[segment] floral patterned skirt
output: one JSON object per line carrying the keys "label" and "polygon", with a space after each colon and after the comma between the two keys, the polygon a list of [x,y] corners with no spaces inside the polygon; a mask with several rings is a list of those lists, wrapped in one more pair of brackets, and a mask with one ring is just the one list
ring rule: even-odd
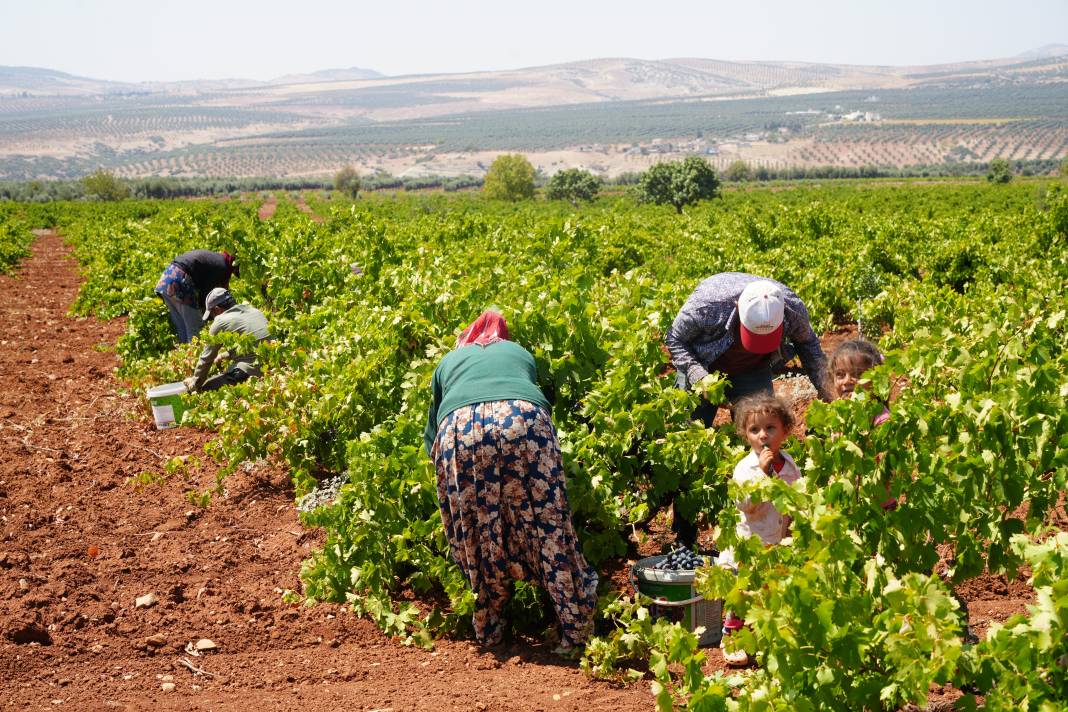
{"label": "floral patterned skirt", "polygon": [[165,270],[157,284],[154,291],[159,294],[168,296],[175,302],[196,308],[199,301],[199,296],[192,278],[180,266],[172,262]]}
{"label": "floral patterned skirt", "polygon": [[561,646],[567,648],[582,644],[591,632],[596,599],[597,576],[579,550],[566,493],[558,440],[548,412],[542,407],[523,400],[503,400],[463,406],[450,413],[439,426],[433,449],[441,514],[452,557],[463,570],[477,599],[473,621],[477,639],[487,646],[501,642],[505,630],[501,612],[511,595],[513,581],[520,580],[538,584],[548,592],[561,627]]}

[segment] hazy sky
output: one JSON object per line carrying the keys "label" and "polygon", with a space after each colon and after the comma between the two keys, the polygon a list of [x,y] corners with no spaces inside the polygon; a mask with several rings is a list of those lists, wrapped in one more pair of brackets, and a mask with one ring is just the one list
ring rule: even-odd
{"label": "hazy sky", "polygon": [[93,78],[130,81],[237,77],[261,79],[328,68],[359,66],[391,75],[505,69],[603,57],[753,59],[901,65],[1006,57],[1047,44],[1068,42],[1068,0],[737,0],[733,2],[659,0],[596,2],[577,0],[492,1],[472,0],[402,1],[286,0],[0,0],[0,65],[41,66]]}

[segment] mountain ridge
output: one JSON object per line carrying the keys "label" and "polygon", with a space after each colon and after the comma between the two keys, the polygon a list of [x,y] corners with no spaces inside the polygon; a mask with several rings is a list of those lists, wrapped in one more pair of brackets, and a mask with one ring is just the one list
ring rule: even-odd
{"label": "mountain ridge", "polygon": [[[958,72],[968,74],[1038,60],[1068,60],[1068,44],[1048,44],[1011,57],[929,65],[858,65],[786,60],[764,60],[742,61],[697,57],[680,57],[649,60],[625,57],[604,57],[512,69],[388,76],[375,70],[355,66],[288,74],[265,81],[238,78],[127,82],[87,77],[42,67],[0,66],[0,96],[86,96],[124,94],[174,94],[183,95],[312,85],[326,91],[442,81],[451,78],[488,80],[518,76],[529,82],[544,83],[555,77],[579,84],[598,80],[597,73],[631,73],[622,80],[632,88],[644,80],[654,89],[665,84],[669,89],[663,96],[672,96],[671,85],[680,87],[683,95],[745,89],[764,91],[780,86],[808,87],[826,84],[830,89],[865,88],[866,80],[874,88],[904,85],[903,77]],[[652,98],[648,91],[609,93],[612,98]],[[749,81],[744,76],[759,71],[770,73],[772,81]],[[612,77],[601,77],[601,84],[612,83]]]}

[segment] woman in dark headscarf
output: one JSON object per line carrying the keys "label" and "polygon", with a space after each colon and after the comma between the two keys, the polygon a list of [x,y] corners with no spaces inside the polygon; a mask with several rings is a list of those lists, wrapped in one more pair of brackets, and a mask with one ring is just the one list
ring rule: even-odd
{"label": "woman in dark headscarf", "polygon": [[452,557],[463,570],[477,598],[473,621],[477,639],[490,647],[502,643],[506,626],[501,614],[517,579],[539,584],[548,592],[560,623],[560,652],[568,652],[582,645],[591,632],[596,598],[597,576],[579,550],[566,493],[560,450],[547,401],[537,385],[534,357],[509,339],[507,324],[500,314],[487,310],[459,336],[457,347],[443,358],[432,376],[433,398],[425,434],[425,445],[435,465],[441,514]]}
{"label": "woman in dark headscarf", "polygon": [[210,291],[218,286],[228,290],[231,276],[240,276],[240,269],[233,256],[226,252],[219,253],[206,250],[191,250],[176,257],[165,270],[155,288],[155,293],[161,297],[167,306],[180,343],[187,343],[202,330],[204,324],[205,298]]}

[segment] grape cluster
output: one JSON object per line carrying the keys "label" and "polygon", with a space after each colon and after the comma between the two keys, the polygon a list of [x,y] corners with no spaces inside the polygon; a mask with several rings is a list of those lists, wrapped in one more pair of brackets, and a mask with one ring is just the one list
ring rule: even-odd
{"label": "grape cluster", "polygon": [[690,550],[683,547],[678,547],[670,552],[664,560],[655,565],[655,568],[659,570],[693,570],[706,563],[705,557],[701,555],[695,550]]}

